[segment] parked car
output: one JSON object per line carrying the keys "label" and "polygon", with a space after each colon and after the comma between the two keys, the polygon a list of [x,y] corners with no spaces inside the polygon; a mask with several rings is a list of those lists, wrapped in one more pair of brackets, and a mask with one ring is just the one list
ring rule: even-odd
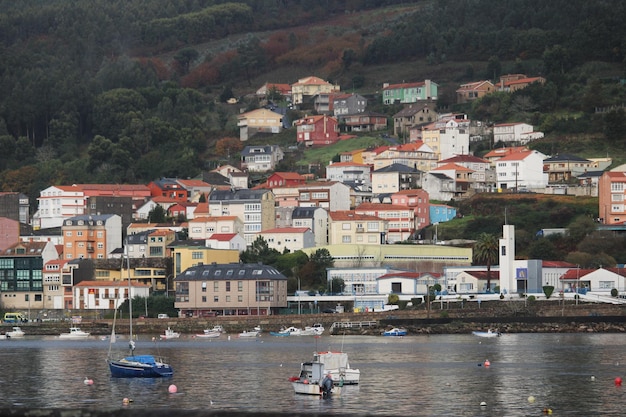
{"label": "parked car", "polygon": [[166,314],[160,313],[162,314],[158,314],[157,317],[159,319],[165,319],[169,318],[168,314]]}

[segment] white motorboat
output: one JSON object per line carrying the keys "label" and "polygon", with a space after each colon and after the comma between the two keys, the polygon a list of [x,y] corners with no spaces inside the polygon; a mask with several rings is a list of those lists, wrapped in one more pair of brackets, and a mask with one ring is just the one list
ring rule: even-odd
{"label": "white motorboat", "polygon": [[502,334],[498,331],[492,331],[492,329],[488,329],[485,333],[485,331],[473,331],[472,334],[476,336],[488,338],[498,337]]}
{"label": "white motorboat", "polygon": [[245,331],[245,329],[243,332],[239,333],[239,337],[242,338],[252,337],[252,338],[260,336],[261,330],[260,326],[255,326],[254,330],[249,331]]}
{"label": "white motorboat", "polygon": [[82,331],[80,328],[76,327],[70,327],[70,329],[69,333],[63,333],[59,335],[59,338],[64,339],[82,339],[86,338],[90,336],[90,334],[91,333]]}
{"label": "white motorboat", "polygon": [[[292,377],[289,379],[296,394],[301,394],[322,396],[323,392],[321,385],[327,372],[325,372],[324,364],[320,362],[306,362],[301,364],[301,368],[300,375]],[[338,385],[333,385],[331,392],[332,396],[340,395],[342,390],[342,386],[340,382]]]}
{"label": "white motorboat", "polygon": [[220,331],[215,331],[211,329],[205,329],[203,333],[201,334],[196,334],[196,337],[201,338],[216,338],[220,337],[221,333]]}
{"label": "white motorboat", "polygon": [[306,326],[304,330],[299,334],[301,335],[322,335],[325,329],[321,323],[316,323],[311,326]]}
{"label": "white motorboat", "polygon": [[169,327],[165,330],[165,333],[160,335],[160,338],[163,339],[175,339],[180,337],[180,333],[176,332]]}
{"label": "white motorboat", "polygon": [[11,331],[6,332],[6,336],[9,338],[19,338],[24,337],[25,333],[24,332],[20,327],[16,326],[14,326]]}
{"label": "white motorboat", "polygon": [[282,329],[278,332],[270,332],[271,335],[278,336],[297,336],[301,335],[302,331],[302,329],[291,326],[291,327],[286,328]]}
{"label": "white motorboat", "polygon": [[348,354],[344,352],[322,351],[314,353],[314,362],[320,362],[324,364],[325,372],[330,373],[335,384],[352,385],[359,384],[360,376],[360,370],[351,368],[348,359]]}

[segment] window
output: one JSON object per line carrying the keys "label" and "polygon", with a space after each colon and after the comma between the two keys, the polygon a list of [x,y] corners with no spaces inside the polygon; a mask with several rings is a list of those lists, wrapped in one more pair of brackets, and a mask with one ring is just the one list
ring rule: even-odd
{"label": "window", "polygon": [[214,292],[218,292],[219,290],[219,283],[220,282],[216,281],[214,283]]}
{"label": "window", "polygon": [[351,236],[349,235],[346,235],[342,236],[342,243],[351,243]]}
{"label": "window", "polygon": [[351,223],[342,223],[342,230],[350,230],[351,228]]}
{"label": "window", "polygon": [[219,303],[219,298],[218,296],[214,296],[214,303]]}
{"label": "window", "polygon": [[230,281],[226,281],[226,291],[229,292],[230,292],[231,286],[231,285]]}
{"label": "window", "polygon": [[193,251],[192,254],[192,259],[203,259],[203,252],[195,251]]}

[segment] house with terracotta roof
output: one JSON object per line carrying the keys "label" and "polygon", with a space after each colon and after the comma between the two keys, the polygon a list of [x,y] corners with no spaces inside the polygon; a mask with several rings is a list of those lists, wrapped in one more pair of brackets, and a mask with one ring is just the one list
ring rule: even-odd
{"label": "house with terracotta roof", "polygon": [[148,184],[152,197],[161,197],[176,201],[181,201],[186,202],[189,198],[189,192],[179,183],[177,178],[163,178],[152,181]]}
{"label": "house with terracotta roof", "polygon": [[464,154],[462,155],[456,155],[450,158],[438,162],[438,166],[444,166],[448,164],[455,164],[471,170],[472,172],[470,180],[471,182],[471,188],[477,191],[490,191],[494,190],[496,181],[495,172],[488,160],[477,157],[473,155]]}
{"label": "house with terracotta roof", "polygon": [[57,186],[51,186],[41,191],[38,199],[38,209],[33,216],[33,229],[46,229],[50,228],[61,227],[64,219],[74,216],[84,214],[85,210],[87,196],[81,188],[76,186],[66,186],[61,185]]}
{"label": "house with terracotta roof", "polygon": [[543,138],[544,136],[543,132],[535,132],[533,126],[526,123],[500,123],[493,126],[494,143],[513,143],[521,145],[525,145],[532,140]]}
{"label": "house with terracotta roof", "polygon": [[237,115],[238,122],[237,125],[240,131],[240,140],[245,141],[258,133],[266,133],[277,134],[283,131],[283,115],[264,108],[261,108]]}
{"label": "house with terracotta roof", "polygon": [[497,85],[498,91],[509,92],[511,93],[524,88],[534,83],[546,84],[546,79],[542,77],[528,77],[523,74],[508,74],[504,75],[501,75],[499,81]]}
{"label": "house with terracotta roof", "polygon": [[282,96],[286,99],[291,99],[291,84],[271,83],[267,82],[262,86],[255,92],[256,96],[260,99],[268,99],[271,94],[275,92]]}
{"label": "house with terracotta roof", "polygon": [[425,104],[416,103],[410,104],[397,113],[393,115],[394,125],[394,136],[401,137],[409,137],[409,129],[414,126],[429,123],[437,120],[438,116],[437,112],[435,110],[435,105],[428,103]]}
{"label": "house with terracotta roof", "polygon": [[543,165],[546,155],[536,150],[531,150],[514,153],[499,159],[496,163],[496,169],[497,187],[501,190],[512,190],[516,191],[520,189],[539,189],[543,190],[548,185],[548,173],[544,172]]}
{"label": "house with terracotta roof", "polygon": [[214,188],[211,184],[199,179],[177,179],[177,181],[181,186],[187,190],[188,194],[188,201],[197,203],[201,195],[208,195]]}
{"label": "house with terracotta roof", "polygon": [[488,80],[482,80],[484,81],[479,81],[462,84],[460,86],[456,91],[456,102],[459,104],[467,103],[478,99],[497,90],[496,86]]}
{"label": "house with terracotta roof", "polygon": [[294,122],[296,128],[297,134],[296,138],[298,143],[304,143],[304,145],[308,147],[313,146],[323,146],[336,143],[339,139],[339,131],[337,119],[335,117],[324,115],[316,115],[312,116],[306,116]]}
{"label": "house with terracotta roof", "polygon": [[392,271],[377,278],[376,278],[379,293],[384,294],[411,295],[426,295],[430,292],[428,288],[440,283],[443,290],[445,288],[441,273],[427,272]]}
{"label": "house with terracotta roof", "polygon": [[240,233],[213,233],[206,241],[207,247],[217,249],[224,249],[237,250],[240,252],[246,251],[247,247],[246,241]]}
{"label": "house with terracotta roof", "polygon": [[297,82],[291,85],[292,100],[293,104],[299,107],[303,104],[308,103],[312,103],[313,97],[319,94],[326,94],[340,91],[340,85],[334,85],[326,81],[314,76],[309,76],[298,80]]}
{"label": "house with terracotta roof", "polygon": [[276,228],[263,231],[257,234],[260,236],[267,242],[268,247],[282,253],[286,250],[292,253],[301,249],[315,247],[315,237],[312,231],[307,227],[285,227],[283,228]]}
{"label": "house with terracotta roof", "polygon": [[341,211],[329,212],[329,245],[342,244],[375,245],[386,244],[387,221],[379,217],[370,215],[358,214],[352,209],[347,211]]}
{"label": "house with terracotta roof", "polygon": [[606,268],[602,267],[595,269],[586,269],[573,267],[560,277],[560,284],[555,290],[585,294],[590,291],[596,294],[611,297],[611,290],[616,289],[621,294],[626,291],[626,268],[614,268],[616,267]]}
{"label": "house with terracotta roof", "polygon": [[403,104],[416,103],[422,101],[436,101],[438,97],[438,85],[430,80],[428,79],[422,82],[418,82],[394,84],[383,83],[382,96],[383,104],[387,105],[396,104]]}
{"label": "house with terracotta roof", "polygon": [[199,203],[185,202],[176,202],[168,207],[166,211],[167,215],[172,218],[178,221],[184,221],[193,218],[195,209]]}
{"label": "house with terracotta roof", "polygon": [[297,173],[293,172],[275,172],[269,176],[266,182],[267,188],[270,188],[287,186],[287,187],[300,185],[306,183],[306,179],[301,175]]}
{"label": "house with terracotta roof", "polygon": [[383,147],[377,150],[377,154],[373,158],[373,169],[377,170],[395,163],[404,165],[426,172],[436,168],[438,159],[436,154],[429,146],[419,140],[418,142],[409,143],[393,146]]}
{"label": "house with terracotta roof", "polygon": [[496,148],[490,151],[482,157],[483,159],[488,160],[494,169],[497,161],[501,158],[514,153],[527,151],[530,149],[525,146],[514,146],[510,147],[506,147]]}
{"label": "house with terracotta roof", "polygon": [[413,212],[414,219],[415,221],[414,228],[417,232],[432,223],[430,215],[429,202],[430,198],[426,190],[420,189],[412,189],[408,190],[402,190],[392,194],[391,197],[391,204],[398,206],[410,208]]}
{"label": "house with terracotta roof", "polygon": [[400,205],[376,203],[362,203],[355,208],[354,212],[358,215],[367,215],[377,217],[387,221],[387,227],[386,242],[390,244],[409,240],[414,235],[416,228],[415,214],[413,210],[406,205]]}
{"label": "house with terracotta roof", "polygon": [[213,217],[207,216],[197,217],[188,221],[188,235],[190,239],[208,239],[215,234],[241,234],[243,231],[243,221],[238,217],[233,215],[229,216],[226,215]]}

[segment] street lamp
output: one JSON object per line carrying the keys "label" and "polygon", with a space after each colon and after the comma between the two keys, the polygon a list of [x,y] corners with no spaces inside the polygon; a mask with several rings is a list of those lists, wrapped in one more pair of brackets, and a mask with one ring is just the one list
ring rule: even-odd
{"label": "street lamp", "polygon": [[298,283],[298,315],[302,314],[301,313],[301,308],[300,299],[301,295],[300,290],[300,277],[297,277]]}

